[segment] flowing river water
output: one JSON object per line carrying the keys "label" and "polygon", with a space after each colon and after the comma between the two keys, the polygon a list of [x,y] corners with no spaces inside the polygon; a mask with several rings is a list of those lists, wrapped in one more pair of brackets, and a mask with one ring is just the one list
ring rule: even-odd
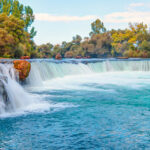
{"label": "flowing river water", "polygon": [[0,79],[4,85],[8,99],[8,103],[6,104],[3,98],[0,99],[0,149],[8,150],[12,149],[19,150],[27,150],[31,149],[40,150],[55,150],[59,149],[64,150],[72,150],[85,149],[89,150],[114,149],[120,150],[125,149],[150,149],[150,60],[114,60],[116,59],[108,60],[97,59],[85,60],[64,60],[60,61],[52,60],[44,60],[32,60],[31,63],[32,68],[29,76],[24,84],[18,83],[12,64],[0,64],[0,76],[7,76],[7,81]]}

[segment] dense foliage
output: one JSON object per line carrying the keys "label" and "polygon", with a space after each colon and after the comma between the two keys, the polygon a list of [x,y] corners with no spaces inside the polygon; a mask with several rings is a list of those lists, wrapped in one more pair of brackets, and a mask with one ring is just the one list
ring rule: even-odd
{"label": "dense foliage", "polygon": [[65,42],[65,41],[60,45],[44,44],[37,47],[37,51],[40,55],[37,56],[44,57],[54,57],[58,54],[59,54],[63,57],[68,58],[79,58],[83,57],[87,58],[92,57],[90,58],[113,57],[141,57],[145,58],[150,57],[150,32],[148,31],[148,27],[142,23],[129,24],[129,28],[128,29],[120,30],[115,30],[107,31],[105,27],[103,22],[100,22],[102,21],[98,19],[92,23],[91,26],[92,31],[90,32],[89,37],[85,37],[83,40],[80,35],[76,35],[71,42]]}
{"label": "dense foliage", "polygon": [[142,58],[150,57],[150,33],[148,30],[148,26],[142,23],[129,24],[129,28],[122,30],[114,30],[108,31],[105,27],[103,22],[98,19],[91,24],[91,32],[89,33],[89,37],[82,38],[79,34],[73,37],[72,41],[68,42],[64,41],[61,44],[53,45],[51,43],[43,44],[38,46],[34,43],[33,39],[36,34],[35,28],[31,26],[34,20],[34,16],[33,11],[29,6],[24,6],[20,4],[18,0],[0,0],[0,57],[11,58],[19,58],[22,56],[28,56],[32,58],[50,58],[58,56],[58,58],[64,57],[67,58],[80,58],[84,57],[87,58],[116,57],[144,57]]}
{"label": "dense foliage", "polygon": [[[32,40],[33,38],[36,34],[34,27],[31,28],[31,24],[33,23],[34,19],[34,17],[32,9],[28,6],[24,6],[21,4],[20,4],[18,0],[0,0],[0,57],[17,58],[18,58],[24,55],[30,55],[34,49],[34,44]],[[30,32],[29,30],[30,28]]]}

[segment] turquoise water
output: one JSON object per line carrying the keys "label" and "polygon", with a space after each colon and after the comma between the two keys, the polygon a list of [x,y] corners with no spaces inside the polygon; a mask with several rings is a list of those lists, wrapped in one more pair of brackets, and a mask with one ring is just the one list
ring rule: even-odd
{"label": "turquoise water", "polygon": [[[48,105],[48,107],[44,106],[39,109],[34,109],[35,105],[32,105],[29,110],[22,113],[15,113],[7,116],[3,115],[0,119],[0,149],[8,149],[27,150],[31,149],[38,150],[48,149],[49,150],[76,150],[85,149],[89,150],[114,149],[120,150],[125,149],[150,149],[150,69],[149,71],[150,61],[133,62],[135,61],[127,62],[124,61],[120,62],[113,61],[115,62],[107,62],[107,65],[100,62],[99,63],[81,64],[70,64],[72,63],[63,64],[47,63],[43,62],[38,64],[37,62],[32,64],[33,68],[30,76],[26,85],[24,85],[25,90],[37,99],[39,99]],[[43,67],[43,63],[47,65],[47,69]]]}

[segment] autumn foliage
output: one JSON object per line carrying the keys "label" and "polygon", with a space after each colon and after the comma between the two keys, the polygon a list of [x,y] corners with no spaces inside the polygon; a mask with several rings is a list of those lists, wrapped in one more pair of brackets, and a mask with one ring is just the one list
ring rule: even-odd
{"label": "autumn foliage", "polygon": [[98,19],[92,23],[91,26],[92,31],[90,32],[89,37],[85,37],[84,39],[79,35],[74,36],[71,42],[67,42],[63,41],[61,45],[53,45],[49,43],[45,44],[43,44],[37,47],[37,51],[40,53],[40,57],[47,57],[45,56],[53,57],[57,58],[59,53],[62,57],[67,58],[109,58],[107,57],[127,58],[131,57],[136,58],[138,57],[143,58],[149,58],[150,56],[150,33],[148,30],[148,26],[142,23],[129,24],[129,28],[122,30],[115,30],[113,29],[109,31],[107,31],[105,27],[103,22],[100,22],[102,21]]}

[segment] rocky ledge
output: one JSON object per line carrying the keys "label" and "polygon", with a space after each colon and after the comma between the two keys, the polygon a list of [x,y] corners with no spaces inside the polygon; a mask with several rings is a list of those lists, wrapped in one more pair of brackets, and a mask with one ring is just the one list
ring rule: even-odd
{"label": "rocky ledge", "polygon": [[31,69],[31,66],[30,62],[29,62],[25,60],[15,60],[13,61],[14,67],[19,74],[19,78],[22,82],[23,81],[27,78],[29,74]]}

